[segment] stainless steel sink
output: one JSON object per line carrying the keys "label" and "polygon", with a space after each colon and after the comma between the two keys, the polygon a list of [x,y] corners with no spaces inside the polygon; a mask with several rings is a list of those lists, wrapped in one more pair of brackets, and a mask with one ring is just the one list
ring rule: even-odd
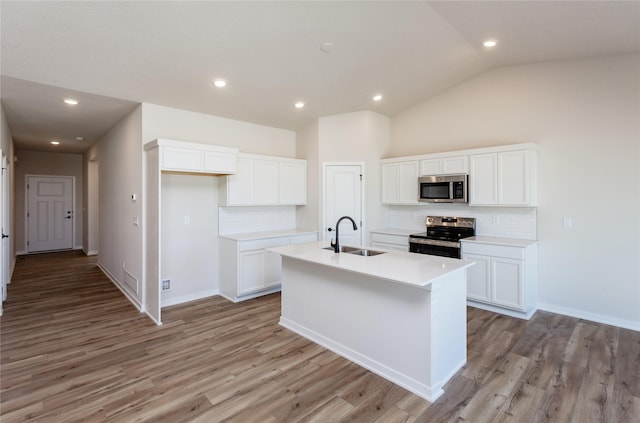
{"label": "stainless steel sink", "polygon": [[[360,251],[361,249],[356,247],[342,246],[340,246],[340,252],[343,253],[353,253],[357,251]],[[332,247],[323,247],[323,249],[328,250],[334,250],[334,248]]]}
{"label": "stainless steel sink", "polygon": [[365,256],[374,256],[386,253],[383,251],[378,251],[366,249],[360,249],[355,251],[349,252],[349,254]]}

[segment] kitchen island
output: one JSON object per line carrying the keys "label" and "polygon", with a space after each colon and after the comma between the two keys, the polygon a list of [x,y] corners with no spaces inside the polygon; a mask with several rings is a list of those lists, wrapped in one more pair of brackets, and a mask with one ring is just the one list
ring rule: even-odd
{"label": "kitchen island", "polygon": [[325,249],[329,243],[320,242],[273,248],[269,250],[282,256],[282,307],[280,324],[430,401],[437,399],[443,392],[443,385],[466,363],[466,271],[475,262],[396,251],[390,251],[375,256],[364,256]]}

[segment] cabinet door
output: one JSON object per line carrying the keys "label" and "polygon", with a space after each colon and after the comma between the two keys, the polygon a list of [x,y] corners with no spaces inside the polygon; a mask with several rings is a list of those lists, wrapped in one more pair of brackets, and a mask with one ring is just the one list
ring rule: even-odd
{"label": "cabinet door", "polygon": [[399,163],[399,202],[404,204],[417,203],[418,201],[418,161],[411,161],[409,162],[405,162]]}
{"label": "cabinet door", "polygon": [[238,295],[242,295],[261,290],[265,288],[265,273],[264,250],[255,250],[239,252],[238,271]]}
{"label": "cabinet door", "polygon": [[280,284],[282,279],[282,260],[280,255],[269,251],[264,251],[265,257],[265,287],[269,287]]}
{"label": "cabinet door", "polygon": [[204,166],[203,171],[211,173],[236,173],[236,156],[232,154],[220,152],[206,151],[204,154]]}
{"label": "cabinet door", "polygon": [[307,192],[307,188],[306,184],[307,180],[307,167],[305,163],[279,163],[279,204],[304,205],[307,201],[306,196]]}
{"label": "cabinet door", "polygon": [[163,157],[162,162],[162,169],[165,170],[190,171],[202,171],[203,159],[202,151],[192,149],[169,147],[162,147],[162,153]]}
{"label": "cabinet door", "polygon": [[418,198],[418,160],[413,161],[394,163],[386,163],[382,165],[382,200],[383,204],[414,204],[418,203],[417,196]]}
{"label": "cabinet door", "polygon": [[442,163],[443,165],[442,159],[428,159],[424,160],[421,160],[420,165],[420,175],[438,175],[443,173]]}
{"label": "cabinet door", "polygon": [[524,303],[524,285],[523,261],[496,257],[492,259],[492,280],[493,302],[497,305],[521,310],[525,310]]}
{"label": "cabinet door", "polygon": [[491,302],[491,258],[487,256],[472,254],[463,254],[464,259],[472,260],[477,263],[467,269],[467,298],[485,302]]}
{"label": "cabinet door", "polygon": [[491,152],[490,154],[470,155],[469,198],[470,205],[493,205],[497,204],[497,154]]}
{"label": "cabinet door", "polygon": [[227,176],[227,194],[228,198],[227,205],[250,205],[253,203],[254,179],[254,171],[253,160],[239,158],[237,161],[237,173],[234,175]]}
{"label": "cabinet door", "polygon": [[503,205],[524,206],[528,205],[530,201],[529,189],[530,191],[528,151],[509,151],[511,152],[498,153],[497,159],[498,177],[498,202]]}
{"label": "cabinet door", "polygon": [[273,205],[278,204],[279,176],[278,175],[278,163],[274,161],[260,160],[254,160],[254,191],[253,196],[254,200],[254,204],[261,205]]}
{"label": "cabinet door", "polygon": [[399,167],[397,163],[382,164],[382,204],[396,204],[399,200]]}
{"label": "cabinet door", "polygon": [[442,174],[464,174],[468,173],[469,169],[468,160],[468,156],[457,156],[453,157],[442,158]]}

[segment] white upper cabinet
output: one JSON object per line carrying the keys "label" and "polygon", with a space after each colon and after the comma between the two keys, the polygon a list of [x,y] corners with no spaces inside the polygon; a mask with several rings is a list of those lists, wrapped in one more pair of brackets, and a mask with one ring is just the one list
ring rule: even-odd
{"label": "white upper cabinet", "polygon": [[252,205],[254,202],[254,161],[250,159],[238,158],[237,163],[237,173],[224,178],[222,182],[226,195],[221,196],[220,201],[226,203],[236,205]]}
{"label": "white upper cabinet", "polygon": [[196,173],[223,175],[232,174],[236,172],[236,163],[238,150],[234,148],[222,147],[205,144],[186,142],[174,140],[158,139],[144,145],[145,150],[149,150],[155,148],[160,148],[160,171]]}
{"label": "white upper cabinet", "polygon": [[410,161],[392,162],[386,164],[383,160],[382,168],[382,204],[418,204],[418,160],[412,160]]}
{"label": "white upper cabinet", "polygon": [[467,174],[469,171],[469,163],[467,155],[456,156],[424,159],[420,161],[420,175],[460,174]]}
{"label": "white upper cabinet", "polygon": [[306,161],[302,160],[245,154],[239,154],[237,173],[222,179],[220,184],[221,188],[220,205],[225,206],[255,206],[278,205],[299,205],[306,204]]}
{"label": "white upper cabinet", "polygon": [[288,161],[279,163],[279,203],[284,204],[301,205],[307,203],[307,170],[306,161],[301,160],[296,162]]}
{"label": "white upper cabinet", "polygon": [[470,159],[469,196],[469,201],[471,205],[497,205],[497,153],[486,154],[472,155]]}
{"label": "white upper cabinet", "polygon": [[275,205],[279,204],[279,169],[278,162],[270,160],[254,160],[254,171],[253,175],[254,179],[254,203],[261,205]]}
{"label": "white upper cabinet", "polygon": [[509,151],[499,151],[494,153],[474,154],[470,155],[469,200],[469,204],[476,206],[495,206],[532,207],[537,205],[536,192],[536,152],[532,150],[513,150]]}

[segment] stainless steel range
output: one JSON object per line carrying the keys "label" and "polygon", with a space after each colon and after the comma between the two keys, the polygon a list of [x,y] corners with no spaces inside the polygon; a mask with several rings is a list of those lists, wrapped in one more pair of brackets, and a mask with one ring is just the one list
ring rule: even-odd
{"label": "stainless steel range", "polygon": [[417,253],[457,258],[461,258],[461,248],[460,239],[470,237],[475,235],[475,218],[436,216],[428,216],[426,220],[426,232],[409,235],[409,251]]}

